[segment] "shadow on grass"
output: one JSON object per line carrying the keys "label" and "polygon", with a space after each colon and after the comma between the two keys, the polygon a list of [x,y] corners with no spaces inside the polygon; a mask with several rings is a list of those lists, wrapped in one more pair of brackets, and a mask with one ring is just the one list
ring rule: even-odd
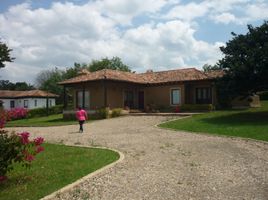
{"label": "shadow on grass", "polygon": [[256,125],[260,126],[261,125],[268,125],[268,111],[262,111],[258,112],[247,112],[237,113],[221,116],[210,118],[204,118],[199,120],[207,123],[222,125],[230,125],[234,126],[249,125],[253,126]]}
{"label": "shadow on grass", "polygon": [[51,122],[55,123],[60,122],[77,122],[74,120],[70,120],[72,119],[68,120],[60,118],[56,119],[53,119],[45,121],[47,122]]}

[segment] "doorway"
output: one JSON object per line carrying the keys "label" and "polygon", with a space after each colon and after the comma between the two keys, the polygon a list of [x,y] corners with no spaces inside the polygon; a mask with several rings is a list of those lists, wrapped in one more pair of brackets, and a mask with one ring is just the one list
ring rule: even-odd
{"label": "doorway", "polygon": [[144,110],[144,91],[139,91],[138,94],[138,109],[143,110]]}

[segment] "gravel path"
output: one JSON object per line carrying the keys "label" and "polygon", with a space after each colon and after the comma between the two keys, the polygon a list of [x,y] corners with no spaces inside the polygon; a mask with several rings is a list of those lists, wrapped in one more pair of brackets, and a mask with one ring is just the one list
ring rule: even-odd
{"label": "gravel path", "polygon": [[109,200],[124,199],[129,200],[150,199],[154,200],[163,199],[180,199],[184,200],[191,199],[245,199],[268,200],[268,144],[264,143],[247,140],[188,133],[161,129],[153,126],[156,124],[169,119],[171,117],[151,116],[130,116],[106,120],[96,121],[85,125],[85,131],[82,135],[77,132],[78,126],[71,125],[69,126],[38,128],[19,128],[20,131],[26,130],[37,136],[41,136],[45,137],[46,141],[68,144],[77,144],[93,146],[103,146],[113,148],[118,150],[125,154],[125,160],[114,167],[82,183],[67,193],[61,194],[56,197],[59,199],[94,199]]}

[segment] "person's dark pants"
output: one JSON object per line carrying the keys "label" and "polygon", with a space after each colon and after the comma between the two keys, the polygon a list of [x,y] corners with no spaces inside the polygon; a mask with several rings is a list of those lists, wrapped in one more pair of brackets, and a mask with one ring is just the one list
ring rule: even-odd
{"label": "person's dark pants", "polygon": [[79,123],[80,127],[79,132],[83,132],[83,125],[85,121],[83,120],[79,121]]}

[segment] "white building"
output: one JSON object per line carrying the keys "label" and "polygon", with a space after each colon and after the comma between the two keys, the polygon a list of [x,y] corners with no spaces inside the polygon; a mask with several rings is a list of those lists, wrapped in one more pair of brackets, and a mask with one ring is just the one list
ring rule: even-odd
{"label": "white building", "polygon": [[55,99],[58,95],[39,90],[21,91],[1,90],[0,91],[0,103],[2,100],[3,107],[4,109],[9,110],[13,108],[23,108],[32,109],[46,107],[46,106],[51,107],[56,105],[55,103]]}

